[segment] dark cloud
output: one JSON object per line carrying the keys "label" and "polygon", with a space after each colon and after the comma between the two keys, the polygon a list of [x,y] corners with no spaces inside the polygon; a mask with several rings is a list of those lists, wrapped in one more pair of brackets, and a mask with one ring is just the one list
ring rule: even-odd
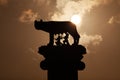
{"label": "dark cloud", "polygon": [[33,12],[31,9],[29,9],[27,10],[22,12],[22,13],[19,19],[21,22],[28,22],[26,23],[32,22],[38,18],[38,13]]}

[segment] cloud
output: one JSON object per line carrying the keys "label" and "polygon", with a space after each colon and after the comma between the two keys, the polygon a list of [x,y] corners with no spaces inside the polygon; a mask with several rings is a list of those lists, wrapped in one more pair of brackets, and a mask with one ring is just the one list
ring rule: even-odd
{"label": "cloud", "polygon": [[114,22],[114,17],[113,16],[109,19],[108,23],[110,24],[113,24]]}
{"label": "cloud", "polygon": [[[89,12],[95,7],[102,5],[106,5],[112,2],[114,0],[57,0],[56,2],[56,6],[57,10],[55,12],[51,17],[51,20],[55,20],[68,21],[66,20],[70,21],[71,17],[76,14],[80,16],[81,18],[82,20],[82,18],[85,14],[85,13]],[[80,44],[86,45],[87,47],[90,43],[91,44],[95,46],[100,44],[100,43],[103,39],[101,35],[96,35],[98,34],[94,35],[88,35],[84,33],[85,34],[81,34]]]}
{"label": "cloud", "polygon": [[120,24],[120,14],[116,16],[112,16],[108,21],[109,24]]}
{"label": "cloud", "polygon": [[8,0],[0,0],[0,5],[6,5],[8,2]]}
{"label": "cloud", "polygon": [[101,35],[87,35],[86,33],[82,33],[84,34],[81,34],[80,44],[82,44],[86,46],[90,45],[91,44],[94,46],[99,45],[102,40],[103,42],[103,39]]}
{"label": "cloud", "polygon": [[29,9],[24,11],[23,11],[20,17],[19,18],[20,21],[23,22],[32,22],[38,17],[38,13],[33,12],[31,9]]}
{"label": "cloud", "polygon": [[56,7],[58,10],[52,15],[51,19],[54,20],[70,20],[72,15],[75,14],[77,14],[81,16],[82,17],[83,17],[85,13],[90,11],[93,7],[101,5],[105,5],[112,2],[114,0],[57,0],[56,3]]}
{"label": "cloud", "polygon": [[38,5],[42,5],[46,4],[49,5],[50,4],[50,0],[34,0],[32,1]]}

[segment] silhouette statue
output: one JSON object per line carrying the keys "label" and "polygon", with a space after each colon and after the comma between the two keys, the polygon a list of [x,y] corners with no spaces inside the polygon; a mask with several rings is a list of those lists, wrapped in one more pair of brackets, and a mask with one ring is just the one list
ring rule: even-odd
{"label": "silhouette statue", "polygon": [[[79,39],[80,37],[76,29],[76,25],[68,21],[53,21],[43,22],[42,20],[40,21],[36,21],[35,19],[34,25],[37,30],[42,30],[47,32],[51,35],[49,36],[50,40],[49,45],[39,47],[39,49],[38,53],[44,56],[45,58],[42,62],[41,60],[40,67],[44,70],[48,70],[48,80],[78,80],[78,70],[84,70],[85,66],[85,63],[81,61],[83,59],[83,55],[86,54],[86,48],[84,46],[80,45],[78,45]],[[68,42],[69,34],[74,38],[74,45],[69,45],[69,40]],[[57,38],[54,38],[54,34],[57,34]],[[54,45],[54,40],[56,41],[56,45]],[[63,36],[63,33],[65,33],[65,36]],[[49,46],[50,45],[52,46]]]}
{"label": "silhouette statue", "polygon": [[76,25],[69,21],[43,21],[42,19],[39,21],[35,20],[34,23],[35,28],[38,30],[42,30],[48,32],[50,34],[50,38],[49,45],[53,45],[54,43],[54,34],[67,33],[67,32],[73,37],[74,41],[73,45],[77,45],[79,41],[80,36],[77,31],[76,26]]}

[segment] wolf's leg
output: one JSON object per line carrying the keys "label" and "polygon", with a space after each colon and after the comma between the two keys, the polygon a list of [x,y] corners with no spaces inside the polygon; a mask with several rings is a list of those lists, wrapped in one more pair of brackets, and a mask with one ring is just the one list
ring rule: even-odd
{"label": "wolf's leg", "polygon": [[78,35],[74,37],[74,41],[73,45],[78,45],[80,36]]}
{"label": "wolf's leg", "polygon": [[50,33],[49,36],[49,44],[47,44],[52,46],[54,43],[54,34]]}
{"label": "wolf's leg", "polygon": [[76,44],[78,45],[79,44],[79,40],[80,36],[79,33],[76,39]]}

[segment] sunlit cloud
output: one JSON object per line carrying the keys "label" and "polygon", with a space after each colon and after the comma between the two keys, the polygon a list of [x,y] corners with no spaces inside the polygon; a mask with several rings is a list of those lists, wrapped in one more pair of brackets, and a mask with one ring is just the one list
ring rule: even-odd
{"label": "sunlit cloud", "polygon": [[8,2],[8,0],[0,0],[0,5],[6,5]]}
{"label": "sunlit cloud", "polygon": [[114,0],[57,0],[56,3],[56,7],[58,10],[52,15],[51,20],[59,20],[64,21],[62,20],[67,21],[67,20],[70,21],[71,17],[76,14],[80,16],[81,18],[82,20],[82,18],[86,12],[90,12],[92,8],[93,8],[100,5],[104,5],[109,3],[113,1]]}
{"label": "sunlit cloud", "polygon": [[23,22],[32,22],[38,17],[38,13],[33,12],[31,9],[29,9],[24,11],[23,11],[20,17],[19,18],[20,21]]}
{"label": "sunlit cloud", "polygon": [[42,5],[46,4],[49,5],[50,4],[50,0],[34,0],[32,1],[38,5]]}
{"label": "sunlit cloud", "polygon": [[110,24],[113,24],[114,22],[114,17],[113,16],[109,19],[108,23]]}
{"label": "sunlit cloud", "polygon": [[[84,17],[85,13],[89,12],[95,7],[102,5],[106,5],[112,2],[114,0],[58,0],[56,1],[56,5],[57,11],[51,16],[51,20],[56,20],[60,21],[58,20],[64,21],[62,20],[66,21],[70,21],[71,17],[74,15],[79,15],[81,18],[81,22],[83,17]],[[100,43],[103,39],[101,35],[88,35],[84,33],[83,35],[82,33],[80,40],[80,44],[83,44],[87,46],[90,44],[95,45],[99,45]],[[79,26],[81,26],[80,24]]]}
{"label": "sunlit cloud", "polygon": [[57,0],[56,3],[56,8],[58,9],[53,15],[51,18],[53,20],[70,20],[71,18],[74,14],[78,14],[82,16],[85,16],[83,15],[87,12],[88,12],[92,11],[90,10],[97,6],[101,5],[105,5],[110,3],[114,0]]}
{"label": "sunlit cloud", "polygon": [[83,33],[82,35],[81,33],[80,44],[82,44],[86,46],[91,45],[95,46],[100,44],[101,41],[103,41],[103,39],[101,35],[88,35],[85,33]]}
{"label": "sunlit cloud", "polygon": [[118,16],[112,16],[108,21],[109,24],[120,24],[120,15],[116,15]]}
{"label": "sunlit cloud", "polygon": [[[97,34],[98,35],[89,35],[85,33],[84,33],[82,34],[81,35],[80,42],[79,43],[85,46],[87,50],[87,53],[94,53],[94,51],[91,51],[90,48],[92,46],[96,46],[100,45],[100,44],[103,40],[102,36]],[[89,48],[89,46],[90,46],[90,47]]]}

